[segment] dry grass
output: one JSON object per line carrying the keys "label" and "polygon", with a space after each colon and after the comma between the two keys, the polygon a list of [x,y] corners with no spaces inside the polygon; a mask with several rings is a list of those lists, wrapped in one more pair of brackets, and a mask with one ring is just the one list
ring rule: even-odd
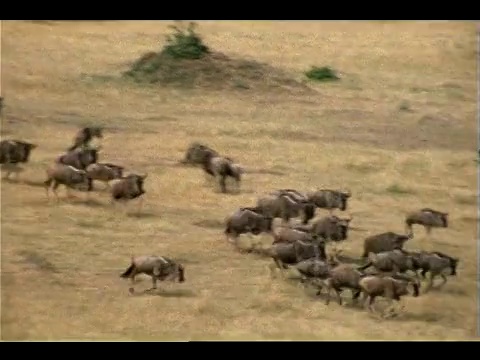
{"label": "dry grass", "polygon": [[[2,339],[302,339],[472,339],[477,327],[477,286],[476,237],[477,215],[475,27],[472,23],[309,22],[202,22],[200,28],[207,45],[223,53],[255,59],[283,68],[297,78],[312,65],[329,65],[340,72],[342,81],[314,86],[318,93],[299,97],[282,93],[216,92],[161,89],[104,80],[104,75],[118,75],[143,53],[160,48],[168,24],[160,22],[112,22],[38,23],[9,21],[2,24],[2,93],[7,99],[1,134],[40,143],[23,175],[32,177],[27,183],[2,183]],[[221,221],[238,206],[253,204],[259,194],[282,186],[308,190],[319,185],[352,189],[351,211],[356,226],[368,230],[353,232],[345,252],[358,256],[365,235],[388,230],[402,231],[405,212],[425,205],[451,212],[451,229],[435,231],[432,243],[424,242],[421,228],[408,248],[435,248],[461,258],[458,278],[451,278],[445,288],[417,298],[406,298],[407,312],[396,320],[381,321],[360,310],[324,304],[288,282],[270,279],[266,269],[269,261],[235,252],[223,239]],[[67,147],[79,125],[98,122],[108,128],[101,157],[149,174],[143,217],[125,216],[109,207],[107,194],[97,193],[98,201],[89,205],[82,202],[47,203],[43,189],[36,185],[44,179],[43,167]],[[192,140],[201,140],[258,171],[245,177],[242,194],[234,196],[217,194],[199,169],[171,166]],[[151,253],[170,256],[186,262],[186,284],[166,284],[164,296],[129,296],[126,283],[118,275],[128,266],[131,255]],[[136,285],[139,290],[151,285],[148,279]]]}

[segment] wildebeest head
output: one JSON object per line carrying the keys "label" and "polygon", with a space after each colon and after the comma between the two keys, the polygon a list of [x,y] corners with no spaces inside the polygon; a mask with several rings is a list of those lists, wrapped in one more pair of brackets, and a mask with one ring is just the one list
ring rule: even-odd
{"label": "wildebeest head", "polygon": [[302,202],[303,209],[304,215],[303,220],[303,224],[307,224],[310,220],[314,218],[316,209],[316,207],[314,204],[307,200],[303,201]]}
{"label": "wildebeest head", "polygon": [[88,128],[90,132],[91,137],[103,138],[103,128],[96,126],[94,127],[90,127]]}
{"label": "wildebeest head", "polygon": [[169,265],[171,266],[169,270],[167,271],[169,272],[167,276],[166,276],[164,280],[173,281],[177,280],[179,283],[185,282],[185,270],[183,265],[177,263]]}
{"label": "wildebeest head", "polygon": [[458,275],[457,274],[456,270],[458,265],[459,259],[455,258],[450,258],[450,271],[451,269],[450,275],[454,276]]}
{"label": "wildebeest head", "polygon": [[351,192],[349,191],[345,191],[347,192],[338,192],[340,199],[340,205],[339,209],[344,212],[347,208],[348,204],[348,200],[351,196]]}
{"label": "wildebeest head", "polygon": [[335,241],[343,240],[347,239],[349,226],[350,223],[353,218],[352,217],[343,219],[336,217],[335,216],[335,220],[334,220],[336,228],[336,232],[332,235],[332,240],[337,240]]}
{"label": "wildebeest head", "polygon": [[30,155],[32,150],[36,148],[37,146],[36,144],[20,141],[15,141],[17,145],[18,157],[19,162],[23,162],[24,163],[28,162]]}
{"label": "wildebeest head", "polygon": [[145,193],[145,191],[143,187],[144,181],[147,178],[148,174],[141,175],[135,174],[130,174],[125,178],[129,179],[134,182],[136,187],[139,194],[140,195]]}

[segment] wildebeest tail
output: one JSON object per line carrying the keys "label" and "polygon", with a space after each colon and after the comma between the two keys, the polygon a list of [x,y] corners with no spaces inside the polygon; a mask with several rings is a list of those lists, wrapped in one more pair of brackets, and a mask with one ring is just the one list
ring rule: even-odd
{"label": "wildebeest tail", "polygon": [[367,264],[357,267],[357,270],[362,271],[368,268],[373,265],[371,261],[370,260]]}
{"label": "wildebeest tail", "polygon": [[122,278],[128,278],[132,273],[135,268],[135,266],[133,263],[119,276]]}

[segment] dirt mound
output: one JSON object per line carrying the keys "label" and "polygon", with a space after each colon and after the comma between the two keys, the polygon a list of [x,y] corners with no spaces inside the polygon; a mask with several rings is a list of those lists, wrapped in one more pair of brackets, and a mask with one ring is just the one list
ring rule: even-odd
{"label": "dirt mound", "polygon": [[306,85],[289,77],[285,72],[270,65],[251,60],[232,58],[218,52],[210,52],[198,59],[183,59],[174,57],[165,52],[150,52],[145,54],[132,65],[130,69],[123,74],[126,78],[130,78],[139,83],[158,84],[164,86],[176,86],[192,88],[202,88],[215,90],[236,89],[248,89],[266,91],[277,90],[284,90],[290,92],[312,92],[313,90]]}

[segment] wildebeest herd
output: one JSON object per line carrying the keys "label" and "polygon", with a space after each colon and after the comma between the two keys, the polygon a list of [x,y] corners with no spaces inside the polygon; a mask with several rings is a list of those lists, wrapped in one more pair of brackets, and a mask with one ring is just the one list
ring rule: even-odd
{"label": "wildebeest herd", "polygon": [[[328,189],[320,189],[310,192],[303,192],[293,189],[276,189],[258,198],[256,204],[236,209],[225,221],[224,236],[238,250],[263,256],[273,259],[270,269],[273,277],[278,269],[283,275],[285,270],[295,269],[302,285],[315,287],[319,296],[325,290],[328,305],[332,290],[337,294],[338,304],[342,304],[341,291],[351,289],[353,303],[363,294],[363,302],[372,312],[375,298],[380,297],[399,301],[402,296],[409,294],[419,296],[422,278],[429,280],[424,291],[430,291],[437,276],[442,278],[442,286],[447,282],[446,275],[455,275],[459,259],[437,251],[406,250],[403,245],[414,236],[413,225],[424,226],[427,235],[431,235],[431,228],[448,228],[448,214],[427,207],[407,214],[404,220],[406,234],[398,234],[390,231],[367,237],[364,241],[362,254],[357,259],[341,255],[342,251],[336,246],[347,240],[353,217],[343,218],[334,214],[336,210],[345,212],[352,192]],[[98,162],[101,146],[93,147],[89,144],[93,138],[103,138],[103,130],[99,127],[85,127],[79,131],[65,153],[55,158],[46,170],[45,189],[48,197],[51,188],[58,202],[57,187],[64,185],[70,197],[69,189],[85,190],[87,198],[92,191],[94,180],[103,182],[110,193],[112,203],[140,198],[139,205],[145,193],[143,185],[148,174],[124,173],[125,167],[116,164]],[[188,147],[182,164],[200,167],[207,176],[217,179],[222,193],[227,193],[227,177],[234,178],[238,192],[244,169],[231,158],[220,154],[206,145],[196,142]],[[128,291],[134,292],[133,285],[136,275],[143,273],[151,276],[154,290],[158,281],[171,280],[185,281],[185,269],[183,265],[171,258],[150,255],[133,257],[130,266],[121,274],[121,278],[129,278],[132,284]],[[23,171],[21,164],[27,163],[32,152],[38,145],[24,141],[11,139],[0,141],[0,163],[5,172],[4,179]],[[258,235],[262,233],[270,234],[273,242],[266,249],[262,243],[254,244],[247,250],[238,245],[241,234]],[[320,209],[328,210],[328,215],[316,217]],[[390,312],[384,315],[394,315],[393,306]]]}

